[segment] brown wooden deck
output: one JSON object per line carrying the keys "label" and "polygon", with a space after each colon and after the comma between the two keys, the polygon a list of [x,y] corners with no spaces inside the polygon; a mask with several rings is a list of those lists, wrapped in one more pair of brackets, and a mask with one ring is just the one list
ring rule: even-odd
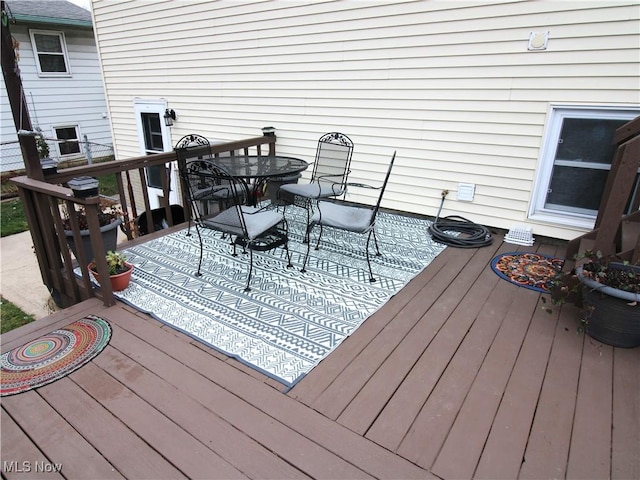
{"label": "brown wooden deck", "polygon": [[[2,398],[2,478],[279,478],[534,478],[605,478],[640,479],[640,349],[614,349],[576,333],[577,310],[569,304],[551,316],[542,310],[538,293],[501,281],[489,268],[490,259],[499,251],[534,250],[562,256],[563,248],[547,245],[520,247],[500,243],[481,249],[448,249],[288,393],[279,383],[120,303],[107,309],[95,298],[2,336],[3,351],[93,312],[109,320],[114,329],[110,345],[88,365],[53,384],[16,396]],[[59,474],[35,474],[38,462],[63,465]],[[30,466],[31,473],[15,471]]]}

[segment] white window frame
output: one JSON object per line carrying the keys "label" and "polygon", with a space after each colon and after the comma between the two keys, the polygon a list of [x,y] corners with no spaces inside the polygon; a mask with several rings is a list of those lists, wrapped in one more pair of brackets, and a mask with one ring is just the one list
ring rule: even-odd
{"label": "white window frame", "polygon": [[81,136],[79,125],[75,124],[62,124],[60,125],[55,125],[51,127],[53,131],[53,135],[57,140],[61,140],[58,137],[57,129],[71,128],[75,129],[76,135],[76,139],[78,140],[78,144],[79,152],[66,154],[63,154],[60,149],[61,142],[56,142],[56,146],[58,153],[61,158],[67,158],[80,155],[83,155],[83,152]]}
{"label": "white window frame", "polygon": [[532,220],[548,223],[588,229],[593,229],[597,214],[592,214],[551,209],[545,206],[548,191],[550,187],[551,179],[560,132],[565,118],[590,118],[618,120],[623,119],[631,120],[640,115],[640,107],[634,106],[596,106],[582,105],[552,104],[549,108],[543,141],[538,162],[538,168],[528,217]]}
{"label": "white window frame", "polygon": [[[39,30],[30,30],[29,32],[34,55],[34,59],[37,69],[39,77],[69,77],[72,75],[68,52],[64,32],[59,31]],[[50,52],[38,52],[35,38],[35,34],[54,36],[58,36],[61,46],[62,51],[59,55],[63,56],[66,68],[66,72],[52,72],[42,71],[39,54],[53,54]]]}

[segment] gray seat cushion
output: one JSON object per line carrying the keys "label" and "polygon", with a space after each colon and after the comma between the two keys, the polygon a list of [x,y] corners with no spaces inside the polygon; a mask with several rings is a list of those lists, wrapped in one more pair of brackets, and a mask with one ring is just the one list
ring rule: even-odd
{"label": "gray seat cushion", "polygon": [[367,231],[370,226],[373,213],[373,209],[359,207],[355,207],[338,204],[331,202],[319,202],[310,223],[323,225],[338,228],[349,231],[362,233]]}
{"label": "gray seat cushion", "polygon": [[327,182],[314,182],[307,184],[286,184],[281,186],[280,190],[291,194],[307,198],[320,198],[336,196],[340,196],[344,191],[343,185]]}
{"label": "gray seat cushion", "polygon": [[253,240],[259,237],[265,232],[272,228],[284,220],[284,215],[274,210],[265,210],[261,211],[255,207],[244,206],[240,207],[234,206],[223,211],[214,217],[203,222],[208,227],[226,232],[235,235],[244,236],[245,234],[242,229],[239,208],[241,208],[247,231],[246,234],[248,239]]}

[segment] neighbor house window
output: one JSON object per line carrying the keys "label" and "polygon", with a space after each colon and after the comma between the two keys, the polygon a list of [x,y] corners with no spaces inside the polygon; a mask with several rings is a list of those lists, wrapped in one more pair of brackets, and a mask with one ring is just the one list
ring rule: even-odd
{"label": "neighbor house window", "polygon": [[39,74],[43,76],[51,76],[70,75],[70,71],[68,58],[64,35],[62,32],[44,31],[37,31],[31,30],[30,34]]}
{"label": "neighbor house window", "polygon": [[587,228],[592,228],[600,206],[605,186],[616,148],[613,142],[615,130],[640,114],[638,110],[596,108],[556,107],[551,110],[548,122],[530,216],[538,220]]}
{"label": "neighbor house window", "polygon": [[79,137],[77,126],[54,127],[57,139],[62,141],[57,143],[61,156],[80,153]]}

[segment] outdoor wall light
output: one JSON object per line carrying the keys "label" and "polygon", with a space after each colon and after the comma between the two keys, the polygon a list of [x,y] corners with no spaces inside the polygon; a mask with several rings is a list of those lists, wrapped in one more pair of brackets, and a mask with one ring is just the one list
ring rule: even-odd
{"label": "outdoor wall light", "polygon": [[176,114],[174,110],[172,109],[166,109],[164,115],[165,126],[172,126],[174,122],[176,119]]}

